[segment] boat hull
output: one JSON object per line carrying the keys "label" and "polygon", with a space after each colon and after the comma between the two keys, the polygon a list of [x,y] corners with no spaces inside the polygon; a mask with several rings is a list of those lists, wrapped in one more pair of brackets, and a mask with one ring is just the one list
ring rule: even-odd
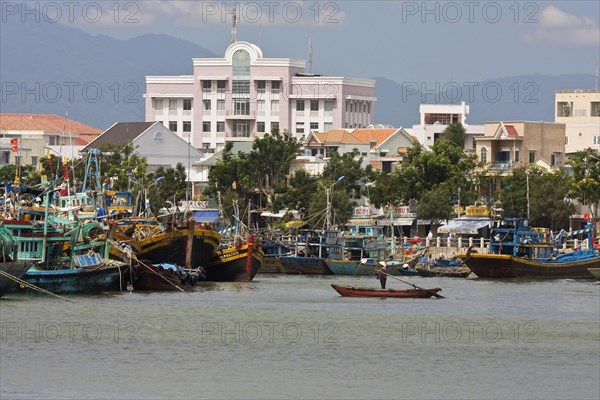
{"label": "boat hull", "polygon": [[121,275],[126,273],[128,266],[122,262],[117,265],[104,266],[100,268],[81,268],[58,270],[30,270],[23,275],[22,279],[28,283],[56,294],[97,294],[117,285]]}
{"label": "boat hull", "polygon": [[19,279],[30,269],[31,265],[27,263],[21,262],[4,262],[0,264],[0,270],[3,272],[11,275],[11,277],[8,277],[3,274],[0,274],[0,298],[12,288],[18,286],[17,281],[13,278]]}
{"label": "boat hull", "polygon": [[416,268],[416,270],[420,276],[425,277],[440,277],[461,278],[465,278],[470,275],[471,271],[465,268],[447,267],[434,267],[430,268]]}
{"label": "boat hull", "polygon": [[589,273],[593,276],[598,280],[600,280],[600,268],[588,268]]}
{"label": "boat hull", "polygon": [[132,286],[137,291],[178,291],[181,289],[189,289],[197,285],[199,279],[198,275],[188,270],[184,270],[177,266],[173,265],[166,267],[162,265],[152,265],[144,263],[137,268]]}
{"label": "boat hull", "polygon": [[283,256],[279,258],[282,265],[282,272],[285,274],[318,275],[330,275],[331,272],[322,258],[312,257]]}
{"label": "boat hull", "polygon": [[215,252],[206,268],[206,280],[214,282],[247,282],[253,279],[261,267],[264,255],[263,250],[258,246],[243,244],[242,246],[229,248]]}
{"label": "boat hull", "polygon": [[561,279],[569,278],[574,279],[589,279],[592,277],[587,269],[592,268],[600,268],[600,257],[596,257],[591,259],[568,262],[558,262],[550,260],[545,261],[545,262],[518,257],[513,257],[513,267],[514,275],[519,278]]}
{"label": "boat hull", "polygon": [[343,286],[332,284],[333,289],[337,291],[341,296],[348,297],[363,297],[386,298],[430,298],[442,290],[438,288],[430,289],[413,289],[405,290],[383,289],[362,288],[358,287]]}
{"label": "boat hull", "polygon": [[332,260],[325,260],[325,262],[332,274],[337,275],[356,275],[360,265],[360,261],[354,261]]}
{"label": "boat hull", "polygon": [[505,254],[478,254],[477,253],[468,255],[464,254],[459,255],[462,260],[469,269],[480,278],[515,278],[516,276],[512,266],[512,256]]}
{"label": "boat hull", "polygon": [[263,274],[278,274],[283,273],[283,266],[278,256],[265,255],[261,263],[261,266],[258,273]]}

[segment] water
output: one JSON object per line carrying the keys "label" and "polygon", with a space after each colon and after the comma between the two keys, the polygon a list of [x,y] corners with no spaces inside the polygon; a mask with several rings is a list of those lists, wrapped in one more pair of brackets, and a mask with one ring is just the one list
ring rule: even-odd
{"label": "water", "polygon": [[[419,286],[443,288],[444,299],[362,299],[342,298],[330,287],[331,283],[377,286],[378,280],[368,277],[257,276],[256,281],[245,284],[209,284],[192,293],[130,293],[71,297],[75,304],[43,296],[27,297],[12,295],[0,301],[0,398],[85,398],[152,399],[201,398],[220,399],[243,398],[261,399],[302,398],[396,399],[401,398],[598,399],[600,395],[600,285],[591,281],[496,281],[437,278],[410,278]],[[394,288],[409,287],[388,278],[388,285]]]}

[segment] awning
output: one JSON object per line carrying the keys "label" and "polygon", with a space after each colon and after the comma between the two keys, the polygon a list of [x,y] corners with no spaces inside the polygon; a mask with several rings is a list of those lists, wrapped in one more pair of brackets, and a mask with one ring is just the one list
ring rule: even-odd
{"label": "awning", "polygon": [[439,233],[470,234],[479,234],[478,230],[487,226],[489,226],[490,222],[489,220],[465,220],[455,219],[450,221],[445,225],[440,226],[437,231]]}
{"label": "awning", "polygon": [[373,219],[369,218],[357,218],[355,219],[351,219],[347,221],[346,225],[349,226],[365,226],[380,225],[384,225],[379,222]]}
{"label": "awning", "polygon": [[213,223],[217,221],[219,217],[219,211],[217,210],[201,210],[199,211],[195,211],[194,214],[194,219],[196,222],[205,223]]}
{"label": "awning", "polygon": [[[415,220],[415,218],[394,218],[393,223],[394,226],[412,226]],[[391,220],[389,219],[382,219],[377,221],[377,225],[391,225]]]}
{"label": "awning", "polygon": [[279,218],[283,218],[285,216],[286,212],[287,211],[283,210],[278,213],[274,213],[267,211],[261,213],[260,215],[263,217]]}

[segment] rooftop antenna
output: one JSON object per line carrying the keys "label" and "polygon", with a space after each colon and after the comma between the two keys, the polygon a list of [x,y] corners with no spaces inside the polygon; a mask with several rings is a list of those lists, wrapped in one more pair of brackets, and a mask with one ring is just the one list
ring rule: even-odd
{"label": "rooftop antenna", "polygon": [[237,11],[235,7],[234,7],[232,11],[233,16],[232,17],[231,37],[231,44],[235,43],[237,40]]}
{"label": "rooftop antenna", "polygon": [[313,59],[312,40],[312,32],[309,36],[309,40],[308,57],[308,73],[311,74],[312,74],[312,63]]}

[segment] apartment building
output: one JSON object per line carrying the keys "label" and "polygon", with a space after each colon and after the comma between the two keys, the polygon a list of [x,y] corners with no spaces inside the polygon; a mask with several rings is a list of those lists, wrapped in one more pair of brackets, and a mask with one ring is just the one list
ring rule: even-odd
{"label": "apartment building", "polygon": [[555,93],[555,122],[566,124],[565,147],[566,154],[572,154],[590,147],[600,151],[600,90],[557,90]]}

